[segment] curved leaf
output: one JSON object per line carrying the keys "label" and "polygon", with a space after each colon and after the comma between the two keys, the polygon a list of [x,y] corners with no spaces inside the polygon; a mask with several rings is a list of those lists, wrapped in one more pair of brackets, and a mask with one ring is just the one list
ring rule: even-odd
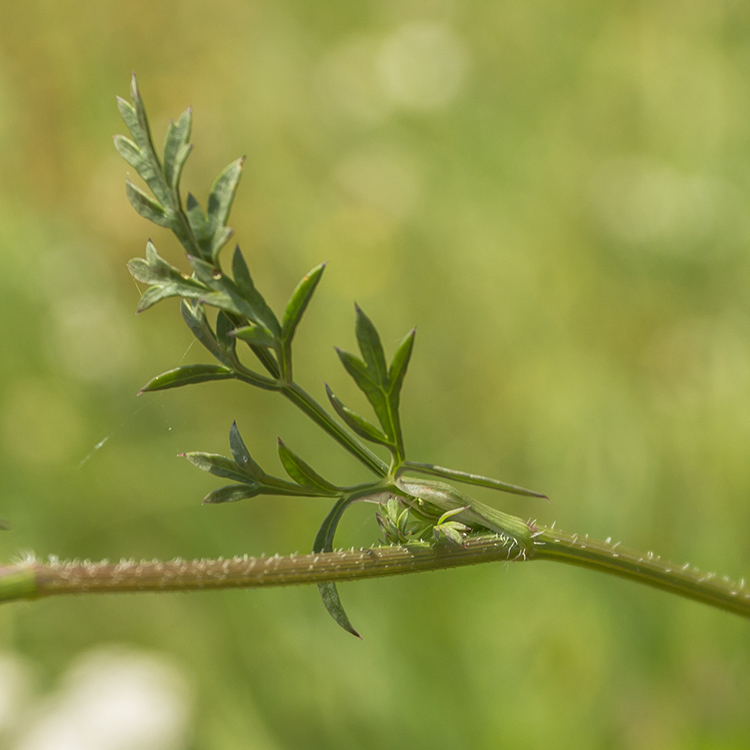
{"label": "curved leaf", "polygon": [[297,326],[308,305],[326,267],[326,263],[322,263],[311,270],[299,283],[293,292],[286,306],[281,327],[281,338],[286,341],[291,341],[294,335]]}
{"label": "curved leaf", "polygon": [[344,405],[335,395],[327,384],[324,384],[330,402],[337,413],[350,429],[352,429],[359,436],[370,441],[388,446],[393,446],[392,441],[376,427],[356,413]]}
{"label": "curved leaf", "polygon": [[283,466],[291,478],[300,485],[308,488],[323,496],[336,496],[341,494],[340,490],[321,476],[304,461],[286,447],[279,437],[278,442],[278,453]]}
{"label": "curved leaf", "polygon": [[232,371],[225,367],[217,365],[208,365],[199,364],[179,367],[152,378],[138,393],[152,392],[210,381],[231,379],[235,376]]}

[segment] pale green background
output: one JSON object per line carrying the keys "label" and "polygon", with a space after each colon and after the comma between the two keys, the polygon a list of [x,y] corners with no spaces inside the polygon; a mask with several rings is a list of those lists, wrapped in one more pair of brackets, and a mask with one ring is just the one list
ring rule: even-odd
{"label": "pale green background", "polygon": [[[735,578],[750,574],[750,12],[737,1],[372,0],[368,2],[132,0],[128,3],[32,0],[0,4],[0,513],[13,527],[2,535],[3,560],[28,550],[67,558],[207,556],[307,551],[328,503],[264,498],[229,506],[201,507],[200,498],[217,483],[175,456],[184,450],[226,451],[228,426],[236,419],[253,454],[274,469],[276,435],[335,481],[363,479],[357,465],[277,397],[227,382],[135,398],[149,377],[185,361],[210,361],[191,341],[172,301],[135,318],[138,290],[124,267],[150,236],[169,260],[183,262],[176,241],[132,212],[122,189],[129,167],[115,154],[110,135],[122,131],[113,97],[127,94],[131,70],[137,73],[159,143],[169,118],[193,105],[195,149],[184,180],[202,201],[217,171],[244,152],[248,162],[231,221],[260,287],[278,311],[301,274],[324,259],[330,263],[299,335],[296,374],[322,400],[324,379],[360,408],[331,347],[353,348],[353,300],[376,321],[388,351],[416,324],[417,346],[402,398],[409,457],[491,475],[549,493],[552,503],[496,497],[501,506],[578,533],[607,537]],[[312,588],[207,594],[56,599],[0,608],[2,650],[30,666],[36,697],[58,690],[71,663],[96,646],[121,643],[170,660],[187,686],[190,729],[178,748],[484,748],[745,749],[750,743],[750,625],[737,617],[593,573],[541,563],[486,567],[342,586],[342,596],[363,643],[335,627]],[[378,536],[370,509],[355,510],[339,532],[342,545],[370,543]],[[21,747],[7,732],[2,747]]]}

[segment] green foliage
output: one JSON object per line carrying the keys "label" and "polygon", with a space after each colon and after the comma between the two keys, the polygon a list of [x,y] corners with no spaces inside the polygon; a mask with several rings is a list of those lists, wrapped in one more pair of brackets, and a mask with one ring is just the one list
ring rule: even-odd
{"label": "green foliage", "polygon": [[[116,149],[148,185],[151,197],[128,180],[125,190],[136,212],[158,225],[169,228],[181,243],[192,271],[188,276],[160,256],[150,240],[146,246],[146,257],[130,260],[129,269],[136,280],[148,285],[137,307],[140,312],[169,297],[180,297],[182,315],[192,334],[219,363],[183,366],[158,375],[142,388],[143,393],[209,381],[235,379],[265,390],[280,392],[377,476],[373,482],[344,487],[325,478],[279,439],[278,455],[290,481],[267,474],[251,456],[234,423],[229,433],[232,458],[195,451],[184,455],[196,467],[234,483],[210,492],[203,501],[209,504],[232,502],[265,494],[335,499],[312,544],[315,552],[332,551],[336,530],[345,511],[357,501],[378,502],[377,520],[388,544],[464,543],[467,535],[492,531],[514,540],[522,554],[531,541],[531,529],[525,521],[494,510],[441,482],[411,478],[409,473],[426,474],[528,496],[545,497],[538,493],[497,480],[426,464],[407,461],[399,413],[401,391],[413,349],[415,329],[405,336],[388,365],[377,327],[357,305],[355,331],[361,358],[337,348],[338,358],[372,407],[378,426],[346,407],[326,384],[328,398],[342,425],[293,380],[292,343],[298,327],[324,272],[325,264],[318,265],[302,278],[286,305],[281,323],[255,286],[239,246],[233,252],[230,276],[221,268],[220,253],[233,234],[227,223],[242,171],[243,159],[235,160],[220,173],[211,189],[205,211],[191,193],[182,201],[179,180],[191,149],[189,141],[192,118],[190,109],[170,124],[161,158],[155,150],[143,102],[133,76],[130,102],[118,99],[118,107],[133,139],[115,136]],[[326,608],[342,627],[357,635],[345,613],[333,582],[319,585]],[[361,441],[385,447],[391,456],[387,465]],[[206,308],[216,309],[215,323],[209,321]],[[244,363],[248,355],[254,365]]]}

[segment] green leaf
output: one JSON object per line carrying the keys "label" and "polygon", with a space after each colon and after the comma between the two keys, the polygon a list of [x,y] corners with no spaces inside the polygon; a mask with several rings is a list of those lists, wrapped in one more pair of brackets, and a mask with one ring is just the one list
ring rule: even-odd
{"label": "green leaf", "polygon": [[118,97],[118,107],[122,117],[131,133],[136,146],[142,153],[144,160],[143,171],[139,170],[139,174],[147,183],[158,201],[166,205],[171,204],[172,197],[169,188],[164,179],[164,175],[161,164],[155,150],[144,106],[137,85],[135,75],[131,80],[131,104]]}
{"label": "green leaf", "polygon": [[210,381],[232,379],[235,374],[227,368],[217,365],[209,365],[197,364],[184,366],[165,372],[151,380],[138,393],[152,392]]}
{"label": "green leaf", "polygon": [[[333,550],[333,542],[336,529],[346,508],[359,498],[346,495],[338,500],[324,520],[316,536],[313,547],[313,552],[328,552]],[[325,583],[317,585],[327,611],[342,628],[356,637],[361,637],[351,624],[342,604],[335,583]]]}
{"label": "green leaf", "polygon": [[255,346],[270,347],[274,347],[276,343],[275,337],[264,326],[256,325],[250,325],[237,328],[231,331],[231,336],[241,339],[246,342]]}
{"label": "green leaf", "polygon": [[173,191],[177,192],[179,182],[183,166],[191,150],[191,145],[188,143],[192,126],[192,109],[188,108],[179,118],[176,123],[170,120],[164,147],[164,173],[166,181]]}
{"label": "green leaf", "polygon": [[392,441],[376,427],[356,413],[344,405],[335,395],[327,384],[324,384],[330,402],[337,413],[350,429],[363,438],[370,441],[388,446],[393,446]]}
{"label": "green leaf", "polygon": [[477,486],[485,487],[512,494],[548,499],[546,495],[515,485],[491,478],[425,463],[405,461],[400,468],[400,472],[411,471],[423,474],[441,477]]}
{"label": "green leaf", "polygon": [[356,317],[355,331],[360,350],[372,380],[379,385],[385,387],[387,383],[388,376],[384,353],[380,337],[371,321],[355,303]]}
{"label": "green leaf", "polygon": [[219,310],[216,321],[216,336],[219,344],[233,362],[237,362],[236,351],[236,338],[231,334],[235,329],[237,320],[236,316],[231,316],[223,310]]}
{"label": "green leaf", "polygon": [[280,336],[281,328],[275,315],[254,285],[249,270],[238,245],[234,251],[232,263],[232,273],[238,294],[248,305],[252,313],[249,317],[255,322],[264,326],[275,336]]}
{"label": "green leaf", "polygon": [[230,164],[220,173],[211,189],[208,201],[208,218],[210,234],[214,241],[211,248],[211,256],[215,261],[221,248],[231,238],[231,230],[228,232],[222,231],[226,226],[242,172],[245,157],[241,157]]}
{"label": "green leaf", "polygon": [[138,313],[142,312],[163,299],[173,297],[180,297],[200,300],[203,296],[202,291],[193,287],[188,284],[169,282],[164,282],[153,286],[146,290],[140,299],[137,308]]}
{"label": "green leaf", "polygon": [[389,397],[393,413],[397,412],[399,405],[400,392],[412,353],[416,329],[412,329],[402,341],[399,346],[394,356],[390,366],[388,375],[389,387]]}
{"label": "green leaf", "polygon": [[129,139],[121,135],[116,135],[114,138],[114,144],[117,151],[125,160],[132,167],[140,174],[143,170],[147,169],[149,164],[148,159],[140,149]]}
{"label": "green leaf", "polygon": [[234,502],[255,497],[263,493],[257,486],[250,484],[243,484],[241,485],[235,485],[225,486],[210,492],[203,498],[203,504],[217,504],[229,502]]}
{"label": "green leaf", "polygon": [[385,390],[376,380],[376,375],[365,363],[355,356],[340,349],[335,349],[344,367],[368,399],[390,443],[394,443],[394,438]]}
{"label": "green leaf", "polygon": [[195,337],[199,342],[221,362],[229,367],[233,364],[223,349],[218,342],[215,335],[211,329],[206,317],[204,309],[202,304],[183,299],[181,306],[181,310],[183,318]]}
{"label": "green leaf", "polygon": [[231,426],[229,436],[230,448],[234,459],[238,466],[240,466],[245,473],[256,481],[260,482],[267,476],[261,468],[252,458],[241,436],[235,420]]}
{"label": "green leaf", "polygon": [[159,203],[148,196],[139,188],[133,184],[130,180],[126,180],[126,193],[129,201],[135,210],[143,217],[160,226],[169,228],[173,224],[174,218],[173,213]]}
{"label": "green leaf", "polygon": [[285,309],[281,329],[281,338],[286,341],[291,341],[294,335],[297,326],[308,305],[325,269],[327,263],[322,263],[311,270],[299,283],[293,292]]}
{"label": "green leaf", "polygon": [[210,250],[211,244],[211,233],[208,220],[202,208],[196,198],[191,193],[187,193],[186,206],[185,212],[193,235],[201,252],[201,258],[205,261],[211,261],[211,256]]}
{"label": "green leaf", "polygon": [[278,451],[280,459],[284,468],[292,479],[302,486],[306,487],[323,496],[336,496],[341,494],[341,491],[334,485],[326,480],[316,472],[304,461],[286,447],[280,438],[278,440]]}
{"label": "green leaf", "polygon": [[201,452],[189,452],[182,455],[195,466],[216,476],[242,483],[248,483],[248,475],[241,471],[237,464],[233,461],[221,455]]}
{"label": "green leaf", "polygon": [[188,143],[181,147],[175,156],[174,163],[172,167],[171,180],[170,186],[179,200],[179,184],[185,163],[192,150],[192,144]]}

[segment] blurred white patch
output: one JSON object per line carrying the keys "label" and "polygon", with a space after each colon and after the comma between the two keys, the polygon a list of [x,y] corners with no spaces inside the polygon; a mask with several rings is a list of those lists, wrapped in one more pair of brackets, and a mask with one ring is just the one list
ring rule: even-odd
{"label": "blurred white patch", "polygon": [[115,648],[105,648],[86,653],[70,668],[57,694],[43,702],[33,717],[32,725],[20,734],[13,750],[180,750],[187,748],[191,701],[186,680],[176,667],[162,659],[141,652]]}
{"label": "blurred white patch", "polygon": [[457,94],[464,80],[468,66],[468,53],[464,44],[446,23],[421,21],[408,23],[400,27],[385,40],[380,51],[377,63],[380,82],[387,96],[393,103],[410,109],[423,110],[437,109],[450,103]]}
{"label": "blurred white patch", "polygon": [[409,155],[387,148],[381,148],[349,154],[335,169],[335,180],[350,195],[376,208],[380,209],[395,219],[403,219],[409,216],[418,204],[422,190],[422,181],[416,164]]}
{"label": "blurred white patch", "polygon": [[[14,729],[31,700],[33,676],[31,667],[19,655],[5,653],[0,655],[0,736],[5,737]],[[3,743],[3,748],[7,745]]]}
{"label": "blurred white patch", "polygon": [[606,230],[619,240],[635,245],[653,245],[653,251],[668,254],[689,253],[694,247],[707,238],[717,226],[720,213],[731,203],[731,189],[719,180],[700,175],[686,174],[666,165],[656,163],[643,158],[620,158],[606,162],[595,177],[592,186],[592,198],[595,210]]}

